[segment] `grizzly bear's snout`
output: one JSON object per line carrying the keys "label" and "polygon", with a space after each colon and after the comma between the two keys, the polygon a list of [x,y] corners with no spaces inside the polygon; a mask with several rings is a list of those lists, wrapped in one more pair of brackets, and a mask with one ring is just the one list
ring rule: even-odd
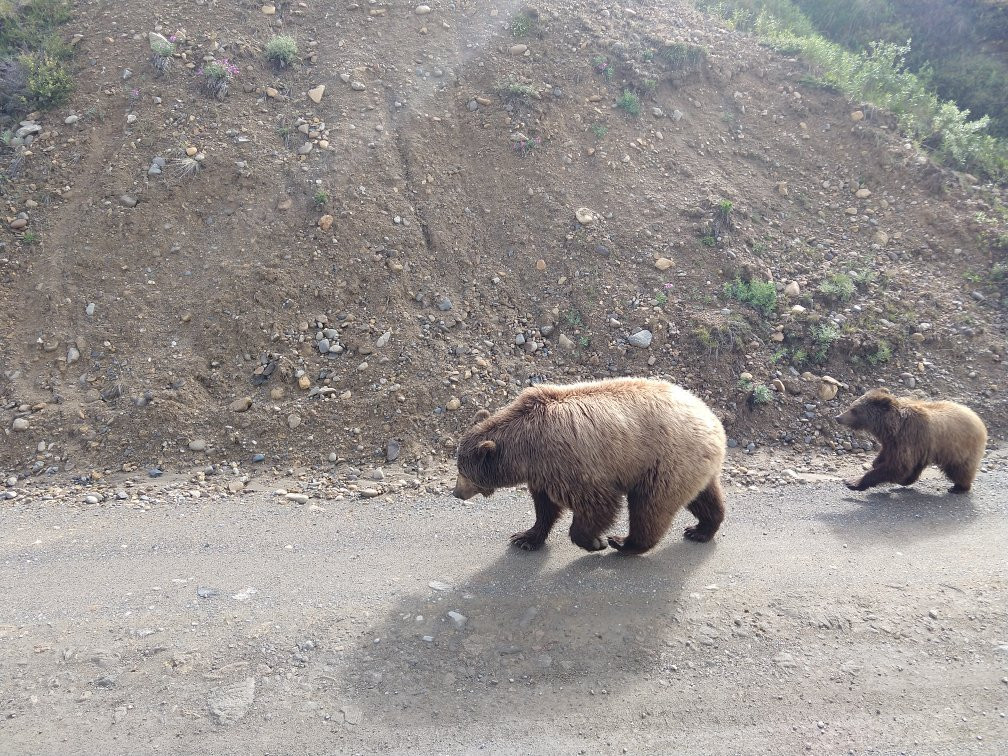
{"label": "grizzly bear's snout", "polygon": [[485,496],[489,496],[492,490],[486,490],[479,488],[475,483],[459,473],[453,491],[453,496],[462,500],[467,500],[473,498],[477,493],[481,493]]}

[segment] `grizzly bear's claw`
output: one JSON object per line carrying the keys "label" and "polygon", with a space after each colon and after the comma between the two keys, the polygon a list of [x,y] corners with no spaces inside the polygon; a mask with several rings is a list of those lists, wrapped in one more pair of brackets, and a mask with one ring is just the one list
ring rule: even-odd
{"label": "grizzly bear's claw", "polygon": [[525,551],[532,551],[536,550],[542,546],[545,540],[541,535],[530,530],[513,534],[510,539],[511,544]]}
{"label": "grizzly bear's claw", "polygon": [[684,531],[684,537],[689,540],[696,542],[705,543],[710,541],[713,537],[714,533],[702,529],[698,527],[693,526],[691,527],[687,527]]}
{"label": "grizzly bear's claw", "polygon": [[848,480],[844,480],[844,483],[850,490],[857,491],[861,490],[860,485],[860,481],[851,479],[846,479]]}

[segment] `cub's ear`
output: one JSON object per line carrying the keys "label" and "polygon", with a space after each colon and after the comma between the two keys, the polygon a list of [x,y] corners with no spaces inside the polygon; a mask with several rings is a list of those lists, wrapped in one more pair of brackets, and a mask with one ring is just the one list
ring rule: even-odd
{"label": "cub's ear", "polygon": [[479,409],[474,416],[474,423],[478,423],[490,417],[491,413],[485,409]]}
{"label": "cub's ear", "polygon": [[495,441],[489,439],[481,442],[477,447],[477,453],[484,455],[488,454],[492,452],[496,449],[496,445]]}

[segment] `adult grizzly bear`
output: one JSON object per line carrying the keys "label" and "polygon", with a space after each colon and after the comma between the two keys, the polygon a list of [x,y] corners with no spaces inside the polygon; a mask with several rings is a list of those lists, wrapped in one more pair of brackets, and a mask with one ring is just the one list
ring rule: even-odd
{"label": "adult grizzly bear", "polygon": [[884,388],[873,389],[857,399],[846,412],[835,418],[840,424],[872,434],[883,445],[870,470],[858,480],[844,481],[850,489],[860,491],[887,482],[908,486],[917,481],[925,467],[936,464],[953,483],[952,493],[963,493],[969,491],[984,453],[988,431],[981,419],[966,406],[949,401],[922,401],[894,396]]}
{"label": "adult grizzly bear", "polygon": [[719,477],[726,451],[726,438],[722,424],[706,404],[683,388],[664,381],[622,378],[568,385],[537,385],[524,390],[512,403],[492,415],[484,409],[476,413],[474,425],[460,438],[454,496],[466,500],[478,493],[489,496],[498,488],[527,484],[533,498],[536,518],[532,527],[511,537],[512,544],[530,551],[542,545],[564,508],[573,511],[570,539],[588,552],[606,549],[605,533],[616,520],[623,494],[628,499],[629,533],[626,537],[608,536],[608,544],[621,551],[638,554],[651,550],[664,535],[677,511],[685,504],[700,522],[684,531],[687,538],[704,543],[713,537],[725,516]]}

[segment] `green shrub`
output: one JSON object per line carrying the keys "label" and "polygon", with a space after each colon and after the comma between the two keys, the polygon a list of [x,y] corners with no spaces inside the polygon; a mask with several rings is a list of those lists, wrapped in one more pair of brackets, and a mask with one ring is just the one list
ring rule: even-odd
{"label": "green shrub", "polygon": [[855,288],[854,283],[850,276],[843,274],[831,274],[828,278],[821,282],[818,288],[819,292],[830,299],[845,302],[849,301],[853,296],[855,292]]}
{"label": "green shrub", "polygon": [[636,117],[640,115],[641,111],[640,99],[637,95],[629,90],[625,89],[617,100],[616,106],[621,109],[629,116]]}
{"label": "green shrub", "polygon": [[775,285],[771,282],[753,280],[746,283],[736,276],[735,281],[724,284],[724,291],[725,295],[740,302],[747,304],[760,311],[767,318],[776,311],[777,299],[777,293]]}
{"label": "green shrub", "polygon": [[278,67],[288,67],[294,64],[298,58],[298,46],[294,37],[289,35],[278,35],[269,40],[265,47],[265,54],[267,59],[273,64]]}
{"label": "green shrub", "polygon": [[531,85],[511,80],[498,84],[495,88],[497,93],[502,97],[506,98],[523,99],[534,99],[538,93],[536,89]]}
{"label": "green shrub", "polygon": [[321,209],[329,202],[329,194],[324,189],[320,188],[316,190],[313,196],[313,200],[317,208]]}
{"label": "green shrub", "polygon": [[840,336],[839,330],[831,323],[822,323],[812,328],[812,337],[814,348],[812,355],[813,361],[820,364],[826,361],[831,347]]}
{"label": "green shrub", "polygon": [[591,130],[596,138],[600,140],[604,138],[608,131],[608,127],[602,124],[594,124],[591,126]]}
{"label": "green shrub", "polygon": [[698,46],[680,42],[673,43],[661,46],[658,50],[658,55],[670,68],[678,70],[695,70],[701,67],[707,58],[707,49]]}
{"label": "green shrub", "polygon": [[23,55],[21,61],[28,74],[28,90],[40,107],[46,108],[59,105],[66,101],[73,90],[74,84],[71,74],[67,68],[62,62],[43,53],[38,55]]}
{"label": "green shrub", "polygon": [[533,19],[525,13],[518,13],[512,20],[510,26],[510,30],[513,37],[518,38],[527,36],[531,31],[533,27]]}
{"label": "green shrub", "polygon": [[892,350],[889,344],[885,341],[880,341],[873,352],[867,356],[868,363],[875,366],[889,362],[892,356]]}

